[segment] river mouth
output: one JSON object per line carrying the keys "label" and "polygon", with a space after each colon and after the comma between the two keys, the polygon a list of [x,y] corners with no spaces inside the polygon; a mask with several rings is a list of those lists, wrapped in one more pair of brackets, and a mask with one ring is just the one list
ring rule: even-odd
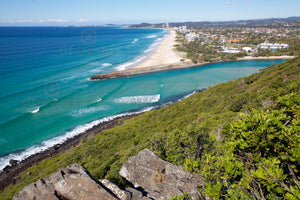
{"label": "river mouth", "polygon": [[[99,37],[94,46],[100,45],[119,49],[118,53],[113,55],[92,55],[86,54],[78,55],[61,53],[59,48],[62,44],[73,47],[81,43],[81,28],[67,29],[45,28],[38,31],[34,28],[25,28],[27,32],[33,33],[33,38],[24,40],[25,35],[18,37],[15,49],[6,50],[7,57],[0,59],[0,66],[11,66],[4,69],[1,81],[3,88],[0,98],[1,102],[0,109],[0,151],[2,168],[8,164],[10,159],[22,160],[26,156],[34,154],[48,147],[62,142],[61,136],[67,135],[67,139],[84,132],[93,126],[92,122],[125,113],[142,109],[155,108],[178,100],[184,96],[201,89],[237,78],[251,75],[268,66],[283,62],[283,60],[249,61],[242,61],[214,64],[180,70],[159,72],[155,73],[109,80],[97,81],[88,81],[89,77],[96,73],[113,71],[115,67],[128,60],[124,59],[128,57],[134,58],[146,50],[154,42],[165,34],[160,30],[132,30],[96,28]],[[41,37],[41,32],[48,33],[50,29],[55,33]],[[73,31],[75,37],[70,37],[65,31]],[[29,45],[35,45],[45,44],[44,46],[34,47]],[[112,36],[116,32],[123,37]],[[14,80],[10,77],[23,77]],[[135,48],[129,52],[129,46]],[[43,148],[36,147],[42,144]],[[31,44],[31,39],[36,42]]]}

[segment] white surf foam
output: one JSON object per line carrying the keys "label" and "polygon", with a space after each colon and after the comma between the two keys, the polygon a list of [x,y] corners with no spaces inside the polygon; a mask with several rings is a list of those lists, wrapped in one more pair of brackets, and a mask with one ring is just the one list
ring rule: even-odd
{"label": "white surf foam", "polygon": [[160,39],[155,40],[153,44],[150,45],[148,49],[143,52],[145,53],[152,52],[152,51],[156,50],[159,45],[160,45],[162,38],[158,38]]}
{"label": "white surf foam", "polygon": [[117,118],[145,112],[153,109],[153,107],[149,107],[137,112],[129,112],[112,116],[107,117],[82,125],[78,126],[72,130],[68,132],[67,132],[63,135],[55,137],[49,140],[43,142],[39,145],[35,145],[31,147],[30,147],[23,151],[18,153],[13,153],[6,156],[0,158],[0,170],[2,170],[5,166],[9,165],[9,162],[11,159],[21,161],[29,157],[30,156],[43,151],[58,144],[61,144],[70,139],[80,134],[81,134],[99,124],[110,121]]}
{"label": "white surf foam", "polygon": [[110,63],[103,63],[102,66],[105,67],[112,66],[112,64]]}
{"label": "white surf foam", "polygon": [[160,99],[160,94],[156,94],[158,95],[138,96],[133,96],[123,97],[116,99],[115,100],[116,103],[154,103],[159,101]]}
{"label": "white surf foam", "polygon": [[187,95],[180,99],[179,100],[179,101],[183,101],[182,100],[187,98],[191,96],[197,92],[198,91],[195,91]]}
{"label": "white surf foam", "polygon": [[125,63],[120,65],[117,67],[115,68],[119,71],[120,71],[132,68],[132,67],[142,61],[147,58],[147,56],[143,56],[143,57],[136,58],[135,60],[128,62]]}
{"label": "white surf foam", "polygon": [[92,73],[99,73],[103,71],[105,71],[101,68],[97,68],[90,71]]}
{"label": "white surf foam", "polygon": [[[134,66],[146,59],[149,55],[147,53],[151,52],[157,49],[157,48],[160,44],[163,38],[157,38],[149,47],[149,48],[144,51],[145,55],[146,53],[147,55],[141,57],[137,57],[132,61],[127,62],[120,65],[115,68],[116,70],[120,71],[130,69]],[[152,35],[147,37],[154,38],[158,36],[156,35]]]}
{"label": "white surf foam", "polygon": [[132,43],[133,44],[134,44],[140,40],[138,39],[134,39]]}
{"label": "white surf foam", "polygon": [[102,101],[102,98],[100,98],[94,101],[93,102],[93,103],[97,103]]}
{"label": "white surf foam", "polygon": [[103,63],[100,65],[102,66],[91,70],[90,72],[93,73],[97,73],[104,72],[104,68],[107,67],[112,66],[112,64],[110,63]]}
{"label": "white surf foam", "polygon": [[150,35],[145,38],[154,38],[158,36],[156,35]]}
{"label": "white surf foam", "polygon": [[77,117],[91,113],[97,112],[99,111],[108,110],[109,108],[109,106],[101,106],[97,107],[93,107],[85,108],[77,109],[71,112],[71,116],[76,117]]}
{"label": "white surf foam", "polygon": [[33,109],[35,110],[29,111],[33,114],[38,113],[40,111],[40,107],[36,107],[36,108]]}

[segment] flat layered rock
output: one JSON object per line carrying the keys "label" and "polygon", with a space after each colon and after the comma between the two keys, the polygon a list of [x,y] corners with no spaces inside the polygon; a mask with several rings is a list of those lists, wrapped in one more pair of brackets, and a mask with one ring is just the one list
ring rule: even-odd
{"label": "flat layered rock", "polygon": [[147,149],[144,150],[139,152],[137,156],[130,157],[123,165],[120,171],[120,175],[124,178],[129,182],[133,184],[135,188],[141,188],[146,192],[148,197],[155,199],[168,199],[175,195],[179,195],[185,192],[189,193],[194,200],[201,196],[197,188],[198,185],[203,185],[203,183],[200,176],[198,175],[193,176],[191,172],[185,171],[180,167],[176,166],[161,159],[155,154]]}

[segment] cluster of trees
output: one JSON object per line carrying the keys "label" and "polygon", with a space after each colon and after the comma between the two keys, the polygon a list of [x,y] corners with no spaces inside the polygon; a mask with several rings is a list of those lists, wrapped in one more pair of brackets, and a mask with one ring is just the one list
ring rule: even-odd
{"label": "cluster of trees", "polygon": [[[193,127],[186,132],[179,132],[175,130],[168,139],[166,144],[168,151],[166,152],[172,162],[177,162],[179,155],[186,157],[185,168],[192,172],[201,174],[205,185],[199,187],[204,198],[217,199],[299,199],[300,195],[300,188],[299,184],[300,172],[300,138],[299,134],[300,128],[300,99],[299,90],[300,82],[292,85],[295,90],[291,93],[277,99],[277,104],[268,110],[254,110],[248,114],[241,114],[241,119],[226,125],[222,131],[223,140],[218,142],[209,135],[205,127]],[[174,200],[185,199],[191,199],[187,193],[173,198]]]}
{"label": "cluster of trees", "polygon": [[232,60],[236,60],[237,58],[245,55],[245,53],[235,54],[225,54],[220,52],[222,49],[219,44],[215,43],[209,44],[205,44],[201,43],[205,41],[201,40],[196,40],[189,43],[188,44],[183,36],[178,36],[177,41],[180,41],[181,45],[176,45],[177,50],[180,51],[186,52],[187,56],[187,58],[191,59],[193,63],[210,62],[217,61]]}
{"label": "cluster of trees", "polygon": [[[167,139],[166,144],[168,151],[166,151],[168,159],[175,163],[185,158],[185,169],[195,173],[201,174],[205,184],[198,187],[204,198],[215,199],[287,199],[292,200],[300,198],[300,114],[300,78],[285,85],[280,77],[277,84],[274,82],[268,87],[278,91],[272,97],[274,103],[265,108],[253,109],[247,113],[242,113],[236,120],[224,125],[221,132],[221,139],[217,140],[209,131],[210,124],[199,124],[180,132],[176,130],[171,134],[171,138]],[[191,199],[189,195],[184,193],[182,195],[174,197],[173,200],[186,200]],[[245,96],[240,98],[244,99],[242,104],[247,104],[248,99]],[[245,80],[247,84],[252,84],[254,80],[250,78],[249,80]],[[172,156],[168,156],[169,152],[173,152]],[[300,60],[296,66],[300,67]],[[236,107],[227,107],[230,109]]]}
{"label": "cluster of trees", "polygon": [[282,48],[284,49],[279,49],[275,51],[273,51],[269,49],[258,49],[258,51],[253,55],[256,56],[262,56],[266,57],[273,56],[290,55],[291,56],[295,55],[294,51],[288,50],[290,49]]}
{"label": "cluster of trees", "polygon": [[241,119],[228,125],[223,129],[222,133],[224,140],[221,144],[217,145],[214,154],[210,152],[204,155],[200,161],[195,161],[187,160],[186,165],[188,170],[197,172],[202,174],[206,183],[201,189],[204,194],[214,199],[279,199],[283,198],[288,199],[296,199],[300,197],[300,193],[299,180],[300,174],[299,170],[300,160],[299,132],[300,128],[299,112],[300,108],[300,94],[292,93],[278,99],[277,109],[270,111],[256,110],[247,115],[243,114]]}

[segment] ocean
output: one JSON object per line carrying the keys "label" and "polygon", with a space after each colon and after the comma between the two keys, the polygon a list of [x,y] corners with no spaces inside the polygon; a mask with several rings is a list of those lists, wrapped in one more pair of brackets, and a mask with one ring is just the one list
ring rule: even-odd
{"label": "ocean", "polygon": [[89,81],[88,78],[95,74],[128,69],[147,58],[157,47],[162,39],[168,31],[159,29],[128,29],[121,27],[0,27],[0,165],[0,171],[8,164],[10,159],[20,160],[81,133],[104,121],[137,112],[142,112],[181,99],[197,90],[206,88],[211,85],[250,75],[270,65],[283,62],[282,60],[250,61],[231,62],[214,64],[187,69],[161,72],[125,78],[97,81]]}

